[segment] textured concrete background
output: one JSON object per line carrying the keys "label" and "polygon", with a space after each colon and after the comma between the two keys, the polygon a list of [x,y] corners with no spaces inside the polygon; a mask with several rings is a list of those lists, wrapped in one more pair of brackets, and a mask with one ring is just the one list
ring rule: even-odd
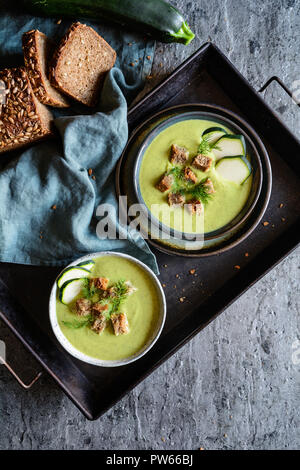
{"label": "textured concrete background", "polygon": [[[197,449],[201,447],[208,449],[300,449],[300,413],[299,408],[300,386],[300,366],[297,362],[297,350],[300,355],[299,284],[299,248],[252,288],[223,314],[98,421],[90,422],[86,420],[47,375],[29,392],[23,391],[4,368],[0,365],[0,449]],[[153,78],[146,86],[151,87],[163,78],[203,43],[210,39],[216,43],[253,85],[257,88],[272,74],[277,73],[290,86],[299,78],[300,64],[300,2],[296,0],[280,0],[176,1],[172,2],[188,16],[198,38],[188,47],[158,44],[153,69]],[[300,138],[299,111],[277,87],[272,85],[265,95],[266,99]],[[21,365],[24,361],[24,355],[6,327],[0,324],[0,338],[10,343],[10,355]]]}

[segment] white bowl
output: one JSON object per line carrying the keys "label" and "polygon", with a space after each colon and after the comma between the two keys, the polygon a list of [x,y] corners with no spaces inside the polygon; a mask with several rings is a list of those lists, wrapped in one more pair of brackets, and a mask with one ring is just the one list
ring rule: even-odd
{"label": "white bowl", "polygon": [[166,301],[164,292],[157,277],[150,268],[140,261],[133,257],[119,252],[95,252],[75,260],[66,267],[74,266],[81,262],[105,256],[114,256],[128,259],[146,272],[152,280],[156,290],[160,306],[159,311],[159,317],[156,328],[148,342],[144,346],[142,349],[130,357],[119,360],[102,360],[86,355],[73,346],[65,336],[59,326],[56,312],[57,284],[55,280],[52,288],[49,301],[49,308],[50,322],[54,333],[57,339],[66,351],[76,358],[82,361],[96,366],[109,367],[114,367],[128,364],[137,360],[146,354],[153,346],[159,337],[164,326],[166,315]]}

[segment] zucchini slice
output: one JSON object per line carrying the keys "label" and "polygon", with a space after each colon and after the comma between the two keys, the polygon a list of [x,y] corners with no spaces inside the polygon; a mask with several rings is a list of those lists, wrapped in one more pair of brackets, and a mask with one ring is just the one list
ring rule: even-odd
{"label": "zucchini slice", "polygon": [[223,136],[227,134],[227,132],[224,128],[218,127],[212,127],[207,129],[202,133],[202,137],[204,137],[205,135],[206,140],[211,144],[215,144],[217,140],[218,140]]}
{"label": "zucchini slice", "polygon": [[96,263],[92,260],[88,260],[90,261],[84,261],[78,264],[78,265],[76,266],[81,267],[91,272],[91,271],[93,268],[95,264]]}
{"label": "zucchini slice", "polygon": [[76,297],[81,291],[83,286],[83,279],[72,279],[65,282],[60,289],[59,294],[59,299],[62,303],[67,305],[68,304],[73,301]]}
{"label": "zucchini slice", "polygon": [[243,184],[247,180],[250,175],[252,171],[251,165],[247,159],[242,155],[241,156],[225,157],[219,160],[216,165],[216,171],[225,179],[232,182],[239,184]]}
{"label": "zucchini slice", "polygon": [[237,135],[229,134],[224,136],[215,142],[216,148],[212,149],[215,155],[217,161],[218,160],[226,156],[246,156],[246,146],[244,137],[241,135]]}
{"label": "zucchini slice", "polygon": [[87,277],[90,275],[90,271],[82,267],[72,266],[70,267],[65,269],[61,274],[57,280],[57,284],[60,289],[64,283],[72,279],[76,279],[80,278]]}

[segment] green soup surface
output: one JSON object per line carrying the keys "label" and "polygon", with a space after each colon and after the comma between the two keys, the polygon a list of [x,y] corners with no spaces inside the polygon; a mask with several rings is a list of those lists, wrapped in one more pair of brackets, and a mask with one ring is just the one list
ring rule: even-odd
{"label": "green soup surface", "polygon": [[[208,172],[203,172],[192,167],[193,171],[197,176],[199,181],[207,177],[212,180],[215,191],[208,203],[204,205],[204,210],[201,216],[189,214],[185,207],[169,207],[167,200],[167,193],[160,192],[155,186],[165,172],[170,169],[169,155],[172,143],[184,147],[189,151],[189,159],[187,163],[191,165],[193,159],[196,155],[203,131],[211,127],[220,127],[220,123],[197,119],[180,121],[172,125],[162,131],[155,137],[146,150],[142,161],[139,176],[139,182],[142,198],[151,213],[166,225],[181,232],[194,233],[207,233],[218,229],[226,225],[238,215],[244,206],[248,198],[252,182],[251,175],[244,184],[239,184],[225,180],[216,171],[214,163]],[[209,156],[214,158],[214,154],[210,151]],[[229,129],[225,127],[228,133],[232,133]]]}
{"label": "green soup surface", "polygon": [[97,258],[90,277],[105,277],[109,279],[110,283],[115,283],[121,279],[129,280],[138,290],[128,297],[121,306],[120,311],[126,313],[130,330],[128,334],[116,336],[113,332],[113,330],[110,320],[104,331],[99,335],[92,330],[87,326],[77,329],[72,329],[66,326],[63,322],[71,322],[78,318],[70,306],[62,304],[58,298],[56,301],[56,309],[59,326],[64,335],[74,347],[83,353],[91,357],[106,360],[118,360],[127,358],[137,353],[148,343],[156,329],[159,316],[159,303],[156,288],[150,276],[140,267],[127,259],[112,255]]}

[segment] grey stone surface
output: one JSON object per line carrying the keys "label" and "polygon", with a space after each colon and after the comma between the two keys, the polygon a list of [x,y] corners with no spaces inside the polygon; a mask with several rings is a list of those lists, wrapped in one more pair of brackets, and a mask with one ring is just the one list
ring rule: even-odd
{"label": "grey stone surface", "polygon": [[[299,283],[299,248],[249,290],[232,306],[134,390],[96,422],[88,422],[47,375],[29,392],[23,391],[4,368],[0,365],[0,449],[197,449],[201,447],[208,449],[300,449],[299,427],[300,366],[297,362],[297,350],[300,354]],[[203,43],[210,39],[215,42],[257,89],[270,76],[276,72],[290,86],[299,78],[300,58],[298,53],[300,45],[300,2],[295,0],[235,1],[172,1],[189,16],[190,22],[198,37],[189,47],[158,44],[153,69],[153,79],[147,84],[148,89],[162,79]],[[275,85],[264,94],[266,99],[300,138],[299,111]],[[10,353],[20,365],[24,360],[24,356],[7,328],[1,325],[0,338],[10,343]]]}

